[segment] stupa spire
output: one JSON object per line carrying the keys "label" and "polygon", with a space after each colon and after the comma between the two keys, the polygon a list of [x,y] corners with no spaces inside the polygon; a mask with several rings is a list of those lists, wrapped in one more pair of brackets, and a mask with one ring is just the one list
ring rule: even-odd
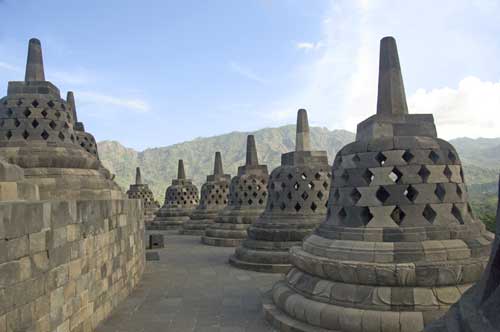
{"label": "stupa spire", "polygon": [[135,183],[136,185],[140,185],[144,183],[142,183],[142,178],[141,174],[140,167],[136,167],[136,179]]}
{"label": "stupa spire", "polygon": [[66,99],[67,103],[69,106],[70,107],[73,120],[74,123],[78,122],[77,118],[76,105],[75,101],[74,94],[72,91],[68,91],[67,93],[67,97]]}
{"label": "stupa spire", "polygon": [[386,116],[408,114],[408,110],[402,76],[398,54],[396,42],[393,37],[384,37],[380,42],[379,74],[377,108],[377,114]]}
{"label": "stupa spire", "polygon": [[185,169],[184,168],[184,164],[182,159],[179,159],[178,164],[178,174],[177,179],[181,180],[186,179]]}
{"label": "stupa spire", "polygon": [[222,162],[221,153],[217,151],[215,154],[214,169],[214,175],[223,175],[223,169]]}
{"label": "stupa spire", "polygon": [[296,138],[296,151],[311,151],[310,140],[310,134],[308,121],[307,112],[305,109],[299,109],[297,115]]}
{"label": "stupa spire", "polygon": [[246,162],[246,165],[259,165],[257,152],[254,135],[248,135],[247,138]]}
{"label": "stupa spire", "polygon": [[42,54],[41,44],[39,40],[35,38],[31,38],[29,42],[27,61],[26,67],[25,78],[25,82],[32,81],[45,81],[43,61]]}

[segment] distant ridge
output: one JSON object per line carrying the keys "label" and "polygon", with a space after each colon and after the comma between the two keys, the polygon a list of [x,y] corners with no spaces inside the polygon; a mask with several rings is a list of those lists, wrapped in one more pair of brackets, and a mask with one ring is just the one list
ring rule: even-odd
{"label": "distant ridge", "polygon": [[[155,147],[140,151],[125,147],[117,141],[103,141],[98,143],[100,157],[106,167],[116,174],[116,179],[122,188],[127,188],[134,180],[136,166],[141,167],[144,182],[149,184],[159,202],[163,202],[164,192],[166,188],[176,176],[178,159],[184,159],[187,177],[192,179],[199,187],[204,182],[206,175],[212,171],[213,165],[213,156],[216,151],[221,151],[225,171],[235,176],[237,167],[245,163],[245,157],[246,135],[254,134],[260,161],[268,165],[270,171],[280,164],[280,154],[293,150],[295,146],[295,125],[288,125],[283,127],[273,128],[266,128],[253,132],[231,132],[226,134],[210,137],[198,137],[190,141],[183,142],[164,147]],[[473,139],[464,137],[450,140],[459,153],[464,166],[466,179],[471,192],[495,191],[500,167],[500,138],[487,139],[483,138]],[[354,140],[354,133],[344,130],[330,130],[319,127],[311,127],[311,145],[315,149],[328,151],[330,164],[339,149]]]}

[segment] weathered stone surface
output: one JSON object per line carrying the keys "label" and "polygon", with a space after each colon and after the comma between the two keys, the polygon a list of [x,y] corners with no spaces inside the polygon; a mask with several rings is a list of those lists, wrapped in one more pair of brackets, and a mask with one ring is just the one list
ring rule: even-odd
{"label": "weathered stone surface", "polygon": [[297,121],[297,129],[296,150],[282,155],[282,165],[271,172],[268,183],[268,198],[266,208],[259,218],[247,229],[248,236],[230,259],[230,263],[240,268],[277,273],[287,271],[290,267],[288,251],[291,246],[300,244],[303,238],[310,234],[315,227],[324,219],[326,211],[326,206],[331,179],[326,151],[310,151],[309,136],[309,129],[306,110],[298,110]]}
{"label": "weathered stone surface", "polygon": [[268,173],[266,165],[259,165],[254,136],[250,134],[247,139],[246,164],[238,168],[238,174],[231,180],[231,184],[229,190],[229,205],[221,211],[216,218],[214,224],[209,226],[202,237],[202,243],[209,245],[236,247],[247,237],[247,229],[260,215],[264,210],[267,200],[268,193],[267,189]]}
{"label": "weathered stone surface", "polygon": [[154,214],[159,208],[159,204],[154,198],[154,196],[148,185],[143,183],[142,178],[141,172],[139,167],[136,167],[136,179],[135,184],[130,185],[129,189],[126,194],[131,199],[137,199],[141,200],[143,204],[144,214],[145,214],[144,219],[147,226],[154,218]]}
{"label": "weathered stone surface", "polygon": [[[333,182],[330,190],[327,217],[301,245],[290,248],[290,259],[293,266],[284,279],[274,286],[273,301],[265,306],[266,315],[271,322],[280,321],[280,330],[309,331],[378,332],[419,332],[432,320],[443,314],[479,276],[478,270],[485,264],[492,235],[486,231],[482,223],[475,220],[469,205],[458,154],[452,146],[437,139],[432,115],[412,115],[408,114],[394,38],[386,37],[381,42],[379,96],[376,114],[358,125],[357,140],[343,148],[336,156],[332,169]],[[456,318],[450,320],[454,322],[448,331],[458,331]],[[304,315],[303,308],[309,308],[309,315]],[[468,332],[488,329],[463,329]]]}
{"label": "weathered stone surface", "polygon": [[199,197],[198,188],[193,184],[191,179],[187,179],[185,170],[183,160],[178,160],[178,174],[177,179],[172,180],[172,184],[166,189],[165,196],[165,200],[163,206],[156,212],[156,216],[151,224],[147,225],[147,229],[180,229],[183,223],[188,220],[199,202]]}

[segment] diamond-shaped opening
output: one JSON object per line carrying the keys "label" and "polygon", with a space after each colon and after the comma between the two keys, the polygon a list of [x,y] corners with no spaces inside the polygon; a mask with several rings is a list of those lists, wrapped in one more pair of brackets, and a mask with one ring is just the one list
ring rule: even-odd
{"label": "diamond-shaped opening", "polygon": [[10,139],[13,135],[11,131],[9,129],[5,135],[8,140],[10,140]]}
{"label": "diamond-shaped opening", "polygon": [[314,202],[312,202],[310,206],[311,210],[314,212],[316,211],[317,207],[316,203]]}
{"label": "diamond-shaped opening", "polygon": [[281,182],[281,186],[283,189],[287,187],[286,186],[285,182]]}
{"label": "diamond-shaped opening", "polygon": [[55,105],[55,103],[51,100],[46,104],[51,108],[53,108]]}
{"label": "diamond-shaped opening", "polygon": [[339,216],[341,220],[343,220],[347,217],[347,213],[344,208],[341,208],[338,213],[338,217]]}
{"label": "diamond-shaped opening", "polygon": [[45,140],[47,140],[49,138],[49,134],[44,130],[41,135],[41,137]]}
{"label": "diamond-shaped opening", "polygon": [[283,201],[280,205],[280,209],[283,210],[287,207],[286,206],[284,202]]}
{"label": "diamond-shaped opening", "polygon": [[451,211],[452,214],[457,220],[460,224],[464,224],[464,222],[463,217],[461,211],[457,208],[458,207],[454,204]]}
{"label": "diamond-shaped opening", "polygon": [[391,217],[397,225],[400,225],[404,219],[406,215],[398,206],[396,206],[390,215]]}
{"label": "diamond-shaped opening", "polygon": [[395,166],[390,173],[389,176],[389,177],[394,183],[398,183],[401,178],[403,175]]}
{"label": "diamond-shaped opening", "polygon": [[23,111],[23,113],[25,117],[29,117],[30,116],[32,112],[27,108]]}
{"label": "diamond-shaped opening", "polygon": [[356,154],[352,157],[352,161],[356,163],[360,162],[360,157]]}
{"label": "diamond-shaped opening", "polygon": [[366,181],[368,185],[373,181],[374,177],[373,173],[368,169],[366,169],[361,176]]}
{"label": "diamond-shaped opening", "polygon": [[246,202],[250,205],[252,205],[253,204],[253,200],[251,199],[250,199]]}
{"label": "diamond-shaped opening", "polygon": [[31,103],[32,105],[32,106],[36,108],[37,106],[38,108],[39,103],[36,99]]}
{"label": "diamond-shaped opening", "polygon": [[301,179],[304,180],[308,179],[307,178],[307,175],[304,173],[301,174]]}
{"label": "diamond-shaped opening", "polygon": [[291,200],[292,198],[292,194],[293,193],[289,192],[288,191],[287,198]]}
{"label": "diamond-shaped opening", "polygon": [[55,115],[58,119],[61,117],[61,113],[58,111],[57,112],[56,110]]}
{"label": "diamond-shaped opening", "polygon": [[300,211],[301,207],[301,205],[297,202],[294,207],[294,208],[296,211],[296,212]]}
{"label": "diamond-shaped opening", "polygon": [[437,163],[439,160],[439,155],[433,150],[431,150],[429,154],[429,158],[431,159],[433,163]]}
{"label": "diamond-shaped opening", "polygon": [[321,178],[321,174],[320,173],[316,173],[315,175],[315,179],[318,180]]}
{"label": "diamond-shaped opening", "polygon": [[322,200],[322,199],[324,195],[322,191],[319,191],[316,196],[318,197],[318,199]]}
{"label": "diamond-shaped opening", "polygon": [[55,129],[57,126],[57,124],[53,121],[52,120],[49,124],[50,128],[54,130],[55,130]]}
{"label": "diamond-shaped opening", "polygon": [[312,190],[314,187],[314,183],[313,182],[309,182],[308,184],[308,188]]}
{"label": "diamond-shaped opening", "polygon": [[414,157],[414,155],[408,150],[407,150],[403,153],[402,157],[404,161],[405,160],[408,164]]}
{"label": "diamond-shaped opening", "polygon": [[259,205],[262,205],[264,201],[262,200],[264,199],[259,199],[258,201]]}
{"label": "diamond-shaped opening", "polygon": [[378,165],[382,166],[386,163],[385,162],[387,159],[383,153],[379,152],[375,157],[375,160],[380,164]]}
{"label": "diamond-shaped opening", "polygon": [[427,182],[428,178],[430,174],[430,172],[424,164],[420,169],[418,173],[418,174],[421,178],[424,181],[422,182]]}
{"label": "diamond-shaped opening", "polygon": [[309,196],[307,192],[305,191],[304,191],[301,196],[303,200],[307,200],[307,199]]}
{"label": "diamond-shaped opening", "polygon": [[22,134],[23,138],[26,139],[30,136],[28,132],[25,130]]}
{"label": "diamond-shaped opening", "polygon": [[46,118],[48,114],[49,113],[45,110],[44,109],[41,113],[44,118]]}
{"label": "diamond-shaped opening", "polygon": [[20,122],[18,119],[15,119],[14,123],[15,127],[19,127],[21,123]]}
{"label": "diamond-shaped opening", "polygon": [[300,186],[298,182],[295,182],[295,184],[293,186],[294,189],[297,190],[301,187]]}
{"label": "diamond-shaped opening", "polygon": [[450,150],[448,154],[448,158],[450,161],[454,163],[455,161],[456,163],[457,157],[451,150]]}
{"label": "diamond-shaped opening", "polygon": [[323,181],[322,187],[323,185],[324,189],[328,189],[329,185],[329,183],[325,181],[324,183]]}
{"label": "diamond-shaped opening", "polygon": [[290,181],[293,177],[293,175],[292,174],[288,174],[287,177]]}
{"label": "diamond-shaped opening", "polygon": [[434,223],[437,213],[432,209],[430,205],[427,204],[423,211],[422,215],[428,222],[433,223]]}
{"label": "diamond-shaped opening", "polygon": [[410,185],[410,186],[406,187],[408,188],[404,191],[404,194],[410,201],[414,202],[416,199],[419,193],[418,192],[414,187]]}
{"label": "diamond-shaped opening", "polygon": [[252,195],[252,196],[256,198],[258,196],[257,192],[253,192]]}
{"label": "diamond-shaped opening", "polygon": [[7,116],[10,117],[12,116],[14,112],[13,111],[10,107],[7,111]]}
{"label": "diamond-shaped opening", "polygon": [[339,200],[340,194],[338,189],[335,189],[334,194],[333,192],[333,196],[334,202],[335,202]]}
{"label": "diamond-shaped opening", "polygon": [[443,172],[443,174],[449,179],[447,180],[451,180],[452,174],[452,172],[448,166],[447,164]]}
{"label": "diamond-shaped opening", "polygon": [[457,195],[461,198],[462,198],[463,192],[460,186],[458,185],[457,184],[456,191]]}
{"label": "diamond-shaped opening", "polygon": [[363,209],[362,207],[360,214],[360,218],[363,223],[365,226],[373,219],[373,215],[371,213],[369,208],[368,207],[364,207]]}
{"label": "diamond-shaped opening", "polygon": [[33,129],[34,128],[37,128],[39,126],[39,122],[35,119],[34,119],[31,124],[32,124]]}
{"label": "diamond-shaped opening", "polygon": [[361,197],[361,193],[355,188],[351,191],[350,195],[351,201],[352,201],[354,205],[359,201]]}
{"label": "diamond-shaped opening", "polygon": [[22,99],[19,99],[17,102],[17,106],[21,106],[23,103]]}
{"label": "diamond-shaped opening", "polygon": [[349,179],[349,175],[347,170],[344,170],[341,176],[342,179],[347,182]]}
{"label": "diamond-shaped opening", "polygon": [[444,201],[445,195],[446,195],[446,191],[443,185],[444,184],[438,183],[434,192],[437,197],[438,197],[441,202]]}
{"label": "diamond-shaped opening", "polygon": [[382,203],[384,203],[386,202],[390,195],[388,191],[382,186],[377,190],[376,195],[377,199]]}
{"label": "diamond-shaped opening", "polygon": [[59,132],[58,137],[61,139],[59,140],[64,140],[65,138],[65,137],[62,132]]}

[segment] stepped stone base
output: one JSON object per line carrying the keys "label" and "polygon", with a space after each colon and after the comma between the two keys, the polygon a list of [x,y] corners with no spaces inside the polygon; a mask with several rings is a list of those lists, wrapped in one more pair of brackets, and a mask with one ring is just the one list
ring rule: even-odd
{"label": "stepped stone base", "polygon": [[175,217],[156,218],[151,222],[146,224],[146,229],[149,230],[177,230],[181,229],[183,224],[190,219],[189,218],[188,216],[177,216]]}
{"label": "stepped stone base", "polygon": [[240,260],[233,254],[229,259],[229,263],[233,266],[242,269],[254,271],[258,272],[273,273],[287,273],[292,266],[289,264],[274,264],[254,263]]}
{"label": "stepped stone base", "polygon": [[221,238],[209,237],[205,235],[202,235],[201,240],[203,244],[214,246],[225,247],[235,247],[239,246],[243,239],[225,238]]}
{"label": "stepped stone base", "polygon": [[214,223],[207,228],[202,239],[202,243],[215,246],[236,247],[240,245],[247,237],[247,230],[251,223],[256,220],[261,211],[257,211],[250,215],[247,211],[245,216],[238,215],[240,212],[236,210],[230,210],[228,214],[221,213],[217,218]]}

